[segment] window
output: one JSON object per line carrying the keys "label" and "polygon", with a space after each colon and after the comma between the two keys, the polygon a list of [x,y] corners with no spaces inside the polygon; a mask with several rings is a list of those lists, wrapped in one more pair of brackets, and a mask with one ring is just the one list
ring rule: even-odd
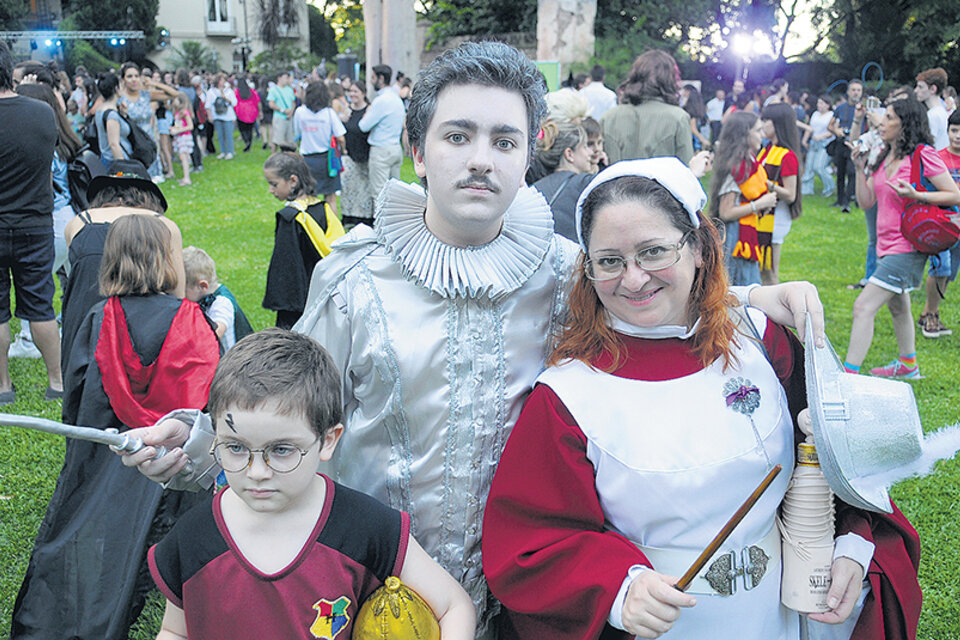
{"label": "window", "polygon": [[227,22],[229,18],[228,11],[228,0],[207,0],[208,12],[208,22]]}

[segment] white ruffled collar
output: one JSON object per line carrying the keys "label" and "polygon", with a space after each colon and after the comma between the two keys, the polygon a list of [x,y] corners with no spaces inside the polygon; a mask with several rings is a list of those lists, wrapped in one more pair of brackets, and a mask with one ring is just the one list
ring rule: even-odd
{"label": "white ruffled collar", "polygon": [[663,339],[672,338],[687,339],[694,335],[699,327],[700,321],[699,317],[691,327],[680,325],[666,325],[654,327],[640,327],[626,322],[607,313],[609,326],[617,332],[629,336],[648,339]]}
{"label": "white ruffled collar", "polygon": [[501,232],[494,240],[482,246],[456,247],[444,243],[431,233],[423,220],[427,201],[426,192],[419,186],[391,179],[377,198],[374,227],[378,241],[401,266],[405,276],[444,297],[488,297],[493,299],[516,290],[524,284],[540,266],[549,248],[554,234],[552,213],[542,195],[534,188],[522,187],[505,214]]}

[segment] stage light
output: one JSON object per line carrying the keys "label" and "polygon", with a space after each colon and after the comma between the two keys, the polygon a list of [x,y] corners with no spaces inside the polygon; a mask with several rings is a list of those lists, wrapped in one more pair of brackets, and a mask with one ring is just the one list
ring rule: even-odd
{"label": "stage light", "polygon": [[45,45],[48,47],[52,46],[53,43],[51,39],[46,39],[45,41]]}
{"label": "stage light", "polygon": [[125,45],[126,40],[124,39],[126,38],[121,38],[119,41],[120,45]]}
{"label": "stage light", "polygon": [[743,57],[749,55],[753,48],[753,38],[749,34],[739,33],[733,37],[733,49],[739,56]]}
{"label": "stage light", "polygon": [[118,42],[117,38],[111,38],[110,41],[111,46],[117,46]]}

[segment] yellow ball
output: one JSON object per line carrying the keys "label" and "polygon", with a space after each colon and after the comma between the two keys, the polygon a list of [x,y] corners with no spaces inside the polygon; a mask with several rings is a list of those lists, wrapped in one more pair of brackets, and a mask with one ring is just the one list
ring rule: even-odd
{"label": "yellow ball", "polygon": [[385,584],[374,592],[361,607],[354,625],[352,640],[440,640],[440,628],[434,613],[426,602],[412,590],[405,586],[398,578],[392,576],[386,579]]}

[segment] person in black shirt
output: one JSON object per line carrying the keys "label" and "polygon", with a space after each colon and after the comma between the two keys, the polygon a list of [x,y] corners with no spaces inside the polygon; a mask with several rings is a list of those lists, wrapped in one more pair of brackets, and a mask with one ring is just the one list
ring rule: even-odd
{"label": "person in black shirt", "polygon": [[834,160],[836,167],[837,189],[837,199],[834,205],[842,208],[843,213],[850,213],[849,205],[855,190],[855,167],[850,157],[850,151],[845,142],[850,139],[850,133],[855,110],[860,101],[863,91],[863,83],[857,79],[851,79],[848,84],[846,102],[837,106],[834,110],[834,117],[829,126],[830,131],[836,136],[837,142]]}
{"label": "person in black shirt", "polygon": [[54,113],[50,106],[40,101],[20,96],[13,92],[13,59],[6,45],[0,41],[0,122],[5,123],[0,129],[0,406],[15,402],[15,391],[9,375],[7,354],[10,342],[9,321],[11,317],[9,288],[11,274],[16,295],[16,316],[22,320],[30,321],[35,342],[43,357],[47,370],[49,384],[44,399],[51,400],[62,396],[59,335],[52,302],[55,289],[52,268],[55,255],[53,231],[53,190],[51,176],[51,165],[58,132]]}

